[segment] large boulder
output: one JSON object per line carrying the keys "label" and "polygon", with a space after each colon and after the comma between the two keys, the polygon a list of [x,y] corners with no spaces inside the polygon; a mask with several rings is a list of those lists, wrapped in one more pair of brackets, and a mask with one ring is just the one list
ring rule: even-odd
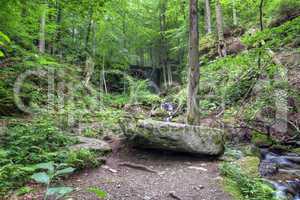
{"label": "large boulder", "polygon": [[185,152],[194,154],[209,155],[213,156],[220,155],[224,152],[224,136],[222,130],[207,127],[197,126],[192,126],[184,124],[175,123],[158,121],[150,120],[140,120],[133,124],[128,124],[123,127],[124,133],[127,136],[128,140],[137,146],[143,148],[147,148],[167,150],[175,151],[180,152]]}

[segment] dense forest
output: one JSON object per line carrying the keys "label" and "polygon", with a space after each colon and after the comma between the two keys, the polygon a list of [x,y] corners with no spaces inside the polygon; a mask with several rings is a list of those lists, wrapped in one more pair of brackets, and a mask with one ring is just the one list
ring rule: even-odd
{"label": "dense forest", "polygon": [[0,13],[0,199],[25,200],[53,199],[86,200],[106,199],[119,200],[300,200],[300,0],[43,0],[1,0]]}

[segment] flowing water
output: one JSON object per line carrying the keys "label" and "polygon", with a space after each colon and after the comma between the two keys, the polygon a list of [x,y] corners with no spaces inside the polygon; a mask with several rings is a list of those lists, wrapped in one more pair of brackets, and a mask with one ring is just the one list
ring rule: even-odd
{"label": "flowing water", "polygon": [[300,200],[300,156],[296,154],[290,153],[283,154],[275,153],[269,151],[265,149],[262,149],[262,158],[260,166],[260,172],[265,179],[272,184],[277,191],[276,194],[279,199],[283,199]]}

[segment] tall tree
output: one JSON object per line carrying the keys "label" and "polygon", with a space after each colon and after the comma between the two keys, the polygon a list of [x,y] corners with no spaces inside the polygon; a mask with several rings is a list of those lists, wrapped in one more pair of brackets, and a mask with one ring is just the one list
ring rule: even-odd
{"label": "tall tree", "polygon": [[168,65],[167,61],[168,57],[167,46],[167,39],[165,33],[167,28],[166,25],[166,18],[167,4],[167,0],[161,0],[160,3],[160,37],[161,48],[160,61],[163,71],[163,76],[164,84],[166,87],[168,82],[167,75],[167,71]]}
{"label": "tall tree", "polygon": [[237,14],[236,5],[236,0],[232,0],[232,4],[233,18],[233,23],[236,27],[238,24]]}
{"label": "tall tree", "polygon": [[211,0],[205,0],[205,19],[206,29],[206,33],[209,34],[212,32],[211,17],[210,1]]}
{"label": "tall tree", "polygon": [[218,52],[220,57],[225,57],[227,55],[226,50],[226,46],[224,38],[223,21],[222,10],[220,2],[220,0],[216,0],[216,20],[217,24],[218,42]]}
{"label": "tall tree", "polygon": [[194,125],[197,125],[199,122],[199,114],[197,96],[198,91],[200,74],[199,63],[199,41],[198,18],[198,0],[190,0],[189,5],[189,61],[188,76],[188,80],[187,113],[187,123]]}
{"label": "tall tree", "polygon": [[40,53],[44,53],[45,51],[45,33],[46,23],[46,19],[47,7],[48,7],[46,3],[44,3],[43,5],[42,3],[41,10],[40,25],[39,42],[39,51]]}

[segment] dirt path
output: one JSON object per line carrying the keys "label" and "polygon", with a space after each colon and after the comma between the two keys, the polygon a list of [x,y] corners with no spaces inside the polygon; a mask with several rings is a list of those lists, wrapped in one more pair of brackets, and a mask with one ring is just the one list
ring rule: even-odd
{"label": "dirt path", "polygon": [[[210,160],[192,157],[185,155],[174,154],[155,151],[144,151],[135,149],[128,147],[122,147],[115,151],[107,161],[106,166],[113,170],[105,169],[102,167],[92,170],[87,170],[75,175],[64,184],[75,187],[77,191],[71,195],[71,200],[97,200],[96,196],[86,191],[87,188],[94,186],[102,189],[108,192],[110,200],[172,200],[176,199],[189,200],[230,200],[229,195],[224,193],[218,183],[220,179],[217,168],[218,162]],[[134,168],[123,166],[119,166],[118,163],[126,162],[143,165],[158,172],[158,174]],[[169,194],[172,193],[173,197]]]}

